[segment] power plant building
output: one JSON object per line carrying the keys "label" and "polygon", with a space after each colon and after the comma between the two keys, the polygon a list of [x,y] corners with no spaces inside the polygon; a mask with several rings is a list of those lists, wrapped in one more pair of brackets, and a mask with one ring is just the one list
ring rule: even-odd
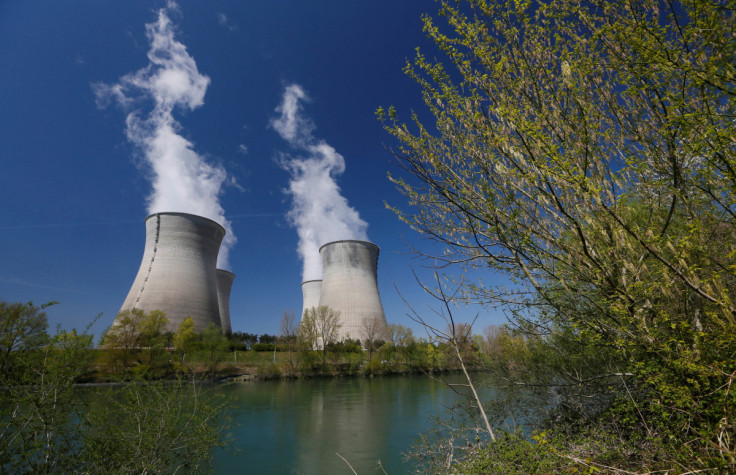
{"label": "power plant building", "polygon": [[305,311],[310,308],[320,306],[320,299],[322,280],[310,280],[302,283],[303,305],[301,316],[303,317]]}
{"label": "power plant building", "polygon": [[230,294],[232,285],[235,275],[231,272],[221,269],[217,269],[217,291],[221,328],[223,333],[227,334],[232,332],[230,317]]}
{"label": "power plant building", "polygon": [[[140,268],[121,310],[140,309],[147,313],[154,310],[164,311],[169,322],[166,331],[176,331],[186,317],[193,317],[196,332],[200,332],[212,322],[222,328],[220,305],[229,308],[229,291],[234,275],[221,277],[228,292],[222,292],[222,297],[218,299],[218,283],[217,258],[225,230],[221,225],[207,218],[184,213],[164,212],[150,215],[145,219],[146,231],[145,247]],[[229,325],[229,309],[226,316]]]}
{"label": "power plant building", "polygon": [[385,329],[386,319],[378,291],[377,278],[377,267],[379,247],[367,241],[343,240],[324,244],[319,251],[322,259],[323,273],[319,302],[319,306],[326,306],[340,312],[341,326],[338,339],[348,338],[363,340],[367,338],[366,329],[370,321],[377,320]]}

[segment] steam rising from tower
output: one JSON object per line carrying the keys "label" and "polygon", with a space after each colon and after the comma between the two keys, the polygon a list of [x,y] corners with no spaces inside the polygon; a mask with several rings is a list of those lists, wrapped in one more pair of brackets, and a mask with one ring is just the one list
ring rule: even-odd
{"label": "steam rising from tower", "polygon": [[303,282],[321,279],[322,263],[320,258],[319,249],[325,243],[338,240],[367,240],[367,223],[361,219],[357,211],[348,205],[347,201],[340,193],[340,189],[335,180],[345,169],[345,160],[333,147],[321,140],[315,139],[312,134],[314,126],[310,120],[300,115],[300,101],[308,100],[306,93],[299,85],[293,84],[286,87],[281,104],[275,111],[281,115],[270,122],[273,127],[296,151],[307,156],[283,156],[282,166],[291,173],[291,178],[287,192],[292,198],[293,205],[287,216],[290,222],[297,230],[299,237],[298,250],[303,262]]}
{"label": "steam rising from tower", "polygon": [[[228,267],[228,252],[236,240],[219,201],[223,184],[229,179],[221,166],[211,164],[193,150],[193,144],[179,134],[180,126],[173,116],[174,109],[179,108],[193,110],[204,104],[204,97],[210,81],[209,77],[200,73],[194,60],[187,52],[186,46],[176,40],[169,15],[179,9],[171,0],[167,7],[158,11],[158,20],[145,26],[150,45],[148,55],[149,63],[146,67],[124,76],[115,84],[93,84],[99,107],[103,107],[114,101],[130,111],[126,119],[126,133],[128,138],[142,153],[153,189],[147,200],[149,214],[175,211],[208,217],[221,225],[228,231],[218,258],[220,267]],[[153,102],[153,108],[147,116],[143,117],[137,108],[142,98]]]}

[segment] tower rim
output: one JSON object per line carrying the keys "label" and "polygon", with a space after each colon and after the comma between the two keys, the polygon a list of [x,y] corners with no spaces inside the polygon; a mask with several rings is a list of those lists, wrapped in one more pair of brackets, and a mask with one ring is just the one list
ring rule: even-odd
{"label": "tower rim", "polygon": [[329,242],[324,244],[318,249],[321,254],[323,248],[330,245],[340,243],[354,243],[367,244],[376,248],[376,250],[380,252],[380,247],[376,244],[370,241],[350,239],[344,240],[338,240]]}
{"label": "tower rim", "polygon": [[171,216],[194,217],[206,221],[207,221],[219,227],[226,235],[227,231],[222,225],[211,219],[203,216],[191,213],[181,212],[157,212],[149,214],[145,219],[144,222],[146,222],[150,219],[156,216],[167,215]]}
{"label": "tower rim", "polygon": [[237,276],[232,272],[226,269],[216,268],[217,273],[218,272],[221,272],[226,273],[232,276],[233,277]]}

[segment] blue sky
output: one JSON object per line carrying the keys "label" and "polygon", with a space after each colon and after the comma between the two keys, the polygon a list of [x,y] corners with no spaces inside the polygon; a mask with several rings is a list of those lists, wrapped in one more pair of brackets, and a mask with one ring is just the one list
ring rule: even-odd
{"label": "blue sky", "polygon": [[[176,42],[182,43],[200,75],[210,78],[200,104],[192,108],[175,106],[170,114],[179,125],[178,132],[202,161],[225,173],[217,198],[237,240],[230,249],[229,266],[236,276],[231,295],[232,330],[277,334],[283,310],[300,311],[302,271],[298,230],[288,217],[296,196],[287,192],[294,174],[285,163],[309,159],[310,147],[324,143],[344,160],[344,172],[333,175],[342,197],[366,224],[367,238],[381,247],[377,280],[388,320],[418,329],[406,316],[407,311],[394,286],[421,312],[431,300],[416,286],[411,268],[427,264],[409,255],[405,240],[419,247],[431,246],[385,208],[384,202],[403,207],[404,200],[385,175],[402,173],[384,147],[396,145],[374,117],[376,107],[394,105],[402,117],[423,109],[418,86],[401,72],[407,58],[413,57],[416,46],[432,53],[432,47],[421,31],[421,14],[437,10],[434,1],[274,1],[264,2],[217,0],[202,2],[180,0],[177,8],[167,10]],[[130,87],[125,96],[133,102],[123,105],[109,89],[149,65],[146,25],[155,22],[165,2],[76,0],[64,2],[31,2],[12,0],[0,2],[0,196],[0,298],[7,301],[62,302],[49,310],[50,324],[81,328],[99,313],[104,314],[92,330],[98,334],[113,320],[141,264],[152,177],[141,148],[127,137],[126,117],[134,110],[144,119],[154,108],[154,101],[142,91]],[[303,124],[312,124],[307,142],[290,141],[275,124],[283,111],[284,92],[296,85],[304,93],[297,109]],[[457,312],[465,320],[482,311],[479,327],[503,321],[499,312],[464,307]],[[108,88],[108,96],[99,94],[99,84]]]}

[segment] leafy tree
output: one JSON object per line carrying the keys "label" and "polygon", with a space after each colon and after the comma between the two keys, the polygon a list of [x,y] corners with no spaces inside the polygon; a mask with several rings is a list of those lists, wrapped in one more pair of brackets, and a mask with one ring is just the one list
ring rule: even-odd
{"label": "leafy tree", "polygon": [[216,369],[217,365],[225,358],[225,353],[229,348],[229,344],[228,340],[222,333],[221,328],[213,323],[209,323],[202,332],[200,343],[202,351],[205,353],[207,362],[208,369],[212,374]]}
{"label": "leafy tree", "polygon": [[312,348],[321,348],[322,352],[322,364],[325,365],[326,361],[328,345],[337,341],[338,333],[341,326],[340,319],[340,312],[325,306],[321,306],[309,308],[305,310],[300,326],[300,333],[302,334],[303,340],[308,342]]}
{"label": "leafy tree", "polygon": [[132,365],[134,357],[140,351],[140,326],[142,321],[145,317],[145,312],[141,309],[124,310],[118,313],[113,325],[106,330],[101,339],[100,346],[104,348],[114,350],[113,359],[113,363],[120,366],[124,372]]}
{"label": "leafy tree", "polygon": [[173,336],[173,342],[175,350],[181,354],[181,362],[184,362],[186,354],[192,351],[195,345],[198,336],[195,330],[195,326],[192,317],[187,317],[182,322]]}
{"label": "leafy tree", "polygon": [[37,307],[31,302],[26,304],[18,303],[11,304],[0,300],[0,374],[4,375],[8,373],[15,360],[22,360],[26,352],[38,349],[46,342],[48,326],[46,314],[43,310],[54,304],[54,301]]}
{"label": "leafy tree", "polygon": [[170,340],[171,334],[164,331],[168,323],[165,313],[159,310],[154,310],[145,315],[139,323],[139,344],[147,350],[149,356],[148,361],[149,370],[154,371],[158,359],[164,355],[168,340]]}
{"label": "leafy tree", "polygon": [[212,446],[224,446],[228,422],[221,417],[221,403],[204,397],[195,385],[183,382],[168,384],[138,381],[134,384],[100,390],[79,387],[75,384],[90,370],[93,356],[89,327],[83,332],[57,330],[53,336],[48,335],[42,308],[27,304],[0,304],[0,342],[20,341],[9,354],[13,364],[5,365],[0,373],[0,473],[172,473],[184,469],[195,471],[201,462],[210,458]]}
{"label": "leafy tree", "polygon": [[[392,178],[408,198],[412,211],[398,214],[415,229],[445,245],[437,259],[446,264],[505,273],[515,285],[511,290],[464,282],[467,300],[508,306],[524,358],[505,368],[508,378],[524,375],[525,388],[547,387],[547,404],[584,423],[577,428],[600,427],[599,433],[586,432],[589,447],[607,440],[649,440],[634,457],[621,455],[615,463],[635,470],[676,467],[680,470],[735,469],[736,445],[727,435],[736,429],[732,383],[736,348],[736,253],[732,245],[736,232],[736,81],[736,9],[732,1],[675,0],[663,2],[553,0],[549,1],[471,0],[464,2],[441,1],[440,15],[449,27],[428,16],[424,20],[425,31],[446,57],[435,61],[419,53],[405,71],[418,82],[435,123],[428,127],[415,114],[412,127],[396,120],[394,109],[377,112],[401,145],[395,154],[412,179]],[[600,460],[621,445],[615,442],[599,445],[591,457]],[[592,405],[582,403],[605,391],[609,396]],[[556,355],[543,365],[541,355]]]}
{"label": "leafy tree", "polygon": [[262,344],[274,344],[278,341],[278,337],[274,335],[267,334],[263,334],[258,337],[258,342]]}
{"label": "leafy tree", "polygon": [[[165,331],[168,321],[163,311],[155,310],[147,313],[140,309],[135,308],[128,310],[121,311],[116,318],[114,323],[103,335],[100,346],[111,351],[109,355],[115,365],[126,371],[136,364],[135,372],[148,372],[155,371],[159,360],[165,355],[165,349],[169,344],[172,335]],[[148,357],[145,361],[142,356],[147,353]]]}
{"label": "leafy tree", "polygon": [[[91,359],[90,347],[92,340],[91,335],[60,331],[52,338],[44,331],[40,333],[36,331],[38,322],[30,318],[26,323],[25,330],[32,333],[37,341],[42,340],[42,345],[27,349],[15,363],[12,373],[2,372],[3,388],[0,392],[0,471],[19,473],[71,473],[80,462],[78,450],[79,433],[73,419],[79,409],[74,383],[87,369]],[[30,303],[24,306],[28,314],[40,315]],[[9,314],[2,314],[0,318],[4,319]]]}
{"label": "leafy tree", "polygon": [[245,332],[232,332],[231,338],[235,341],[240,345],[239,349],[246,350],[251,349],[252,345],[258,342],[258,335]]}
{"label": "leafy tree", "polygon": [[211,459],[213,447],[225,446],[227,424],[222,415],[223,403],[217,401],[212,394],[205,394],[196,383],[180,380],[172,383],[150,382],[128,385],[96,394],[90,407],[85,415],[83,431],[82,466],[87,473],[176,473],[180,471],[196,473],[203,463]]}

